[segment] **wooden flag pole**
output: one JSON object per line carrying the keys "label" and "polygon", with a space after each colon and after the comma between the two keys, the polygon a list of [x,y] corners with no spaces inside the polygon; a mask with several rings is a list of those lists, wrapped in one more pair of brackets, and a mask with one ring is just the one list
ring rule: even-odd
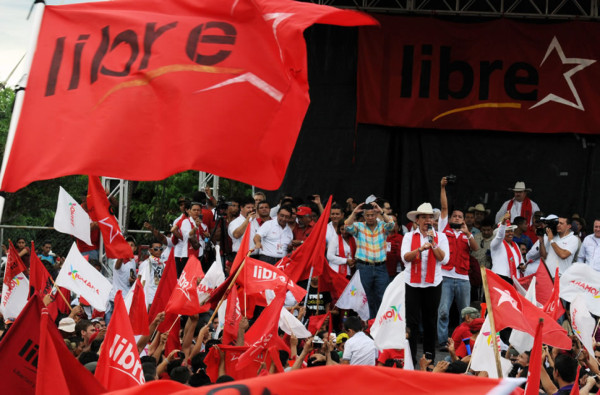
{"label": "wooden flag pole", "polygon": [[70,303],[66,298],[60,289],[56,284],[52,278],[51,276],[49,277],[52,282],[54,287],[58,292],[69,308],[72,313],[73,310],[71,306]]}
{"label": "wooden flag pole", "polygon": [[482,280],[487,306],[488,316],[489,314],[491,332],[494,343],[494,348],[493,346],[498,378],[503,378],[502,368],[501,367],[500,356],[497,343],[496,330],[493,312],[493,308],[490,295],[487,279],[486,269],[484,265],[480,265]]}

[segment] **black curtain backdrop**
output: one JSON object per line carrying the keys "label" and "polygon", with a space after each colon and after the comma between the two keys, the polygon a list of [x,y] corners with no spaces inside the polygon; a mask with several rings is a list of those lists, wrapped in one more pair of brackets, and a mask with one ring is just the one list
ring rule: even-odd
{"label": "black curtain backdrop", "polygon": [[589,233],[594,218],[600,217],[600,163],[597,152],[600,135],[515,133],[479,130],[454,131],[448,130],[412,129],[356,124],[356,91],[357,29],[317,25],[306,30],[311,103],[281,187],[278,191],[266,191],[269,201],[275,202],[283,191],[302,198],[314,193],[320,194],[324,201],[331,193],[338,202],[344,202],[348,196],[362,201],[371,194],[388,199],[406,223],[405,213],[427,200],[439,208],[439,184],[441,177],[450,174],[457,175],[457,183],[448,187],[450,206],[463,209],[481,202],[495,214],[503,202],[513,196],[509,189],[517,181],[524,181],[533,191],[530,196],[546,214],[570,215],[577,212],[587,220]]}

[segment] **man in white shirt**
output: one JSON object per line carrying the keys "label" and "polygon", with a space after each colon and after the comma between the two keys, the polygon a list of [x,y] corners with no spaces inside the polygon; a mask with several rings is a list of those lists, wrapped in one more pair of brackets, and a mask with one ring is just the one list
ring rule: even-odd
{"label": "man in white shirt", "polygon": [[[575,236],[571,230],[571,221],[565,217],[558,217],[553,214],[541,219],[545,225],[546,235],[540,236],[527,255],[527,260],[535,260],[543,259],[552,277],[554,277],[557,266],[561,276],[572,264],[580,242],[577,236]],[[552,222],[556,222],[556,233],[554,235]]]}
{"label": "man in white shirt", "polygon": [[495,237],[490,244],[490,253],[492,261],[492,271],[511,284],[513,283],[512,277],[518,278],[518,269],[522,262],[522,257],[518,245],[512,241],[515,225],[507,225],[511,214],[506,212],[499,227],[494,230]]}
{"label": "man in white shirt", "polygon": [[259,251],[259,259],[270,264],[275,264],[287,254],[288,247],[293,239],[293,234],[287,222],[291,215],[291,208],[288,206],[284,206],[279,209],[276,219],[265,222],[259,229],[254,237],[255,249]]}
{"label": "man in white shirt", "polygon": [[595,271],[600,271],[600,219],[595,219],[593,226],[593,234],[588,235],[583,241],[578,256],[577,262],[582,262],[587,264],[591,266]]}
{"label": "man in white shirt", "polygon": [[240,201],[240,216],[233,220],[228,227],[228,233],[232,241],[232,252],[237,253],[239,249],[243,236],[248,226],[250,225],[250,232],[249,249],[254,249],[254,237],[259,227],[257,220],[256,222],[255,202],[251,199],[247,198]]}
{"label": "man in white shirt", "polygon": [[163,247],[162,243],[158,241],[153,241],[150,246],[149,250],[150,256],[139,265],[138,276],[144,288],[144,291],[147,307],[152,304],[160,280],[164,271],[165,265],[161,258]]}
{"label": "man in white shirt", "polygon": [[362,365],[375,366],[378,354],[378,352],[373,340],[362,331],[362,324],[360,318],[355,316],[347,317],[344,327],[349,337],[344,346],[344,350],[341,361],[341,364],[350,365]]}
{"label": "man in white shirt", "polygon": [[[110,321],[114,307],[114,299],[117,291],[121,290],[123,295],[127,295],[136,278],[137,265],[134,257],[130,260],[124,263],[123,259],[117,259],[113,261],[112,281],[113,285],[109,297],[109,301],[110,305],[105,314],[105,319],[107,326]],[[132,236],[128,236],[126,240],[130,246],[134,255],[136,251],[136,241]]]}
{"label": "man in white shirt", "polygon": [[533,214],[537,211],[540,211],[539,206],[526,195],[533,190],[526,187],[525,182],[521,181],[517,181],[514,187],[508,189],[513,191],[514,195],[513,199],[505,201],[496,215],[496,223],[500,222],[506,212],[510,212],[510,222],[514,221],[514,218],[520,216],[526,218],[528,226],[532,225]]}
{"label": "man in white shirt", "polygon": [[344,220],[344,213],[342,208],[339,204],[335,204],[331,206],[330,215],[330,221],[327,226],[326,233],[326,243],[328,247],[331,240],[337,240],[338,233],[337,232],[338,225]]}

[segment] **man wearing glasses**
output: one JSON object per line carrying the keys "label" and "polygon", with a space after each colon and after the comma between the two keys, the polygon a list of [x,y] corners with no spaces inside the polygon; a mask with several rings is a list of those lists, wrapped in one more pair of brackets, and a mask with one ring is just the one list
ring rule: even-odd
{"label": "man wearing glasses", "polygon": [[153,241],[150,246],[149,250],[150,256],[139,265],[138,276],[144,288],[147,307],[151,305],[155,296],[158,285],[164,271],[164,263],[161,259],[161,255],[163,250],[163,246],[161,242],[157,241]]}

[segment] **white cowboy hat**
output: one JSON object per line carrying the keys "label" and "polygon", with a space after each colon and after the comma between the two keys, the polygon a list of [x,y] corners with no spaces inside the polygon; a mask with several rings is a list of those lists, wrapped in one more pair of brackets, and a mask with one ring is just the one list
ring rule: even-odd
{"label": "white cowboy hat", "polygon": [[[514,231],[517,227],[516,225],[507,225],[505,231],[510,231],[510,230]],[[498,223],[496,228],[493,230],[493,234],[494,236],[497,235],[499,228],[501,225],[501,223]]]}
{"label": "white cowboy hat", "polygon": [[438,219],[440,215],[440,212],[433,209],[432,205],[429,203],[423,203],[416,209],[418,210],[411,211],[407,213],[407,217],[410,221],[415,222],[417,217],[417,215],[423,214],[432,215],[434,216],[434,221]]}
{"label": "white cowboy hat", "polygon": [[469,207],[468,212],[472,212],[475,211],[480,212],[484,212],[487,216],[490,212],[490,209],[486,209],[484,205],[481,203],[479,203],[479,204]]}
{"label": "white cowboy hat", "polygon": [[530,192],[533,190],[529,188],[526,188],[525,182],[521,181],[517,181],[515,184],[514,188],[507,188],[510,190],[515,191],[513,192],[520,191],[525,191]]}

